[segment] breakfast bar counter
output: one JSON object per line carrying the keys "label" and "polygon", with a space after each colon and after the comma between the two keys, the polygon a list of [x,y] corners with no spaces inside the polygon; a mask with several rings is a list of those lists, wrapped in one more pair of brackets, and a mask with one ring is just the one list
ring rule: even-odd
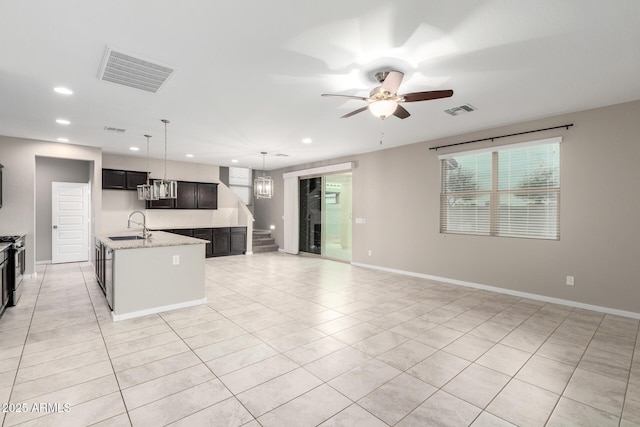
{"label": "breakfast bar counter", "polygon": [[112,320],[117,321],[190,306],[206,303],[205,290],[205,250],[206,240],[155,231],[151,236],[145,239],[136,234],[118,233],[96,237],[97,241],[105,247],[104,278],[105,293],[112,312]]}

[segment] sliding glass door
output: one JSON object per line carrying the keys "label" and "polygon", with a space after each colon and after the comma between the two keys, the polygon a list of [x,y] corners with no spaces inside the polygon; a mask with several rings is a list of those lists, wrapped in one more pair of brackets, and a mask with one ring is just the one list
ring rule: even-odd
{"label": "sliding glass door", "polygon": [[320,255],[327,258],[351,262],[352,173],[344,173],[310,178],[300,179],[299,188],[300,213],[299,222],[300,227],[299,246],[299,251]]}
{"label": "sliding glass door", "polygon": [[322,212],[322,177],[313,177],[315,178],[300,179],[299,184],[299,210],[300,214],[299,219],[299,251],[310,253],[321,255]]}

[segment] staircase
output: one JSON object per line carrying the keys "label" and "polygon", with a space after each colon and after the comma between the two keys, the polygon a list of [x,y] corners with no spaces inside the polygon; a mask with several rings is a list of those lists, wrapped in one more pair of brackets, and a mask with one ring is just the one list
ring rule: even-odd
{"label": "staircase", "polygon": [[258,230],[254,229],[252,238],[253,246],[253,253],[260,253],[278,251],[279,247],[271,236],[271,232],[268,230]]}

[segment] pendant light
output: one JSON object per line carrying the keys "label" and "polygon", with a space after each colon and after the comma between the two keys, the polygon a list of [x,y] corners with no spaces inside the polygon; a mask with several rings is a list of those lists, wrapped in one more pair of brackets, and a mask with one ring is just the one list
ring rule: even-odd
{"label": "pendant light", "polygon": [[273,181],[270,176],[265,176],[265,157],[268,152],[260,152],[263,156],[263,168],[261,177],[257,177],[254,181],[254,193],[255,197],[259,199],[264,198],[272,198],[273,194]]}
{"label": "pendant light", "polygon": [[139,185],[137,186],[138,200],[143,200],[147,201],[152,200],[159,200],[155,193],[153,185],[150,184],[149,179],[150,172],[149,165],[149,138],[151,138],[151,135],[144,135],[147,140],[147,157],[146,176],[147,176],[146,180],[146,184]]}
{"label": "pendant light", "polygon": [[177,181],[173,180],[167,180],[167,124],[170,123],[167,119],[160,120],[164,123],[165,131],[165,146],[164,169],[164,179],[160,180],[154,180],[153,184],[154,188],[154,195],[161,199],[177,199]]}

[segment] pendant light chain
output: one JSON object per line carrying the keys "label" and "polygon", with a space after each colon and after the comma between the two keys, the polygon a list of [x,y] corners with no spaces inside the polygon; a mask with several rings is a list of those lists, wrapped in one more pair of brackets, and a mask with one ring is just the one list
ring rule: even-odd
{"label": "pendant light chain", "polygon": [[150,154],[149,147],[149,140],[151,137],[151,135],[145,135],[145,136],[147,140],[147,150],[146,157],[147,155],[146,162],[146,185],[150,185],[149,182],[150,169],[149,164],[149,152]]}
{"label": "pendant light chain", "polygon": [[167,173],[166,175],[167,169],[167,125],[170,121],[166,119],[163,119],[164,126],[165,130],[165,137],[164,156],[164,179],[166,182],[167,178]]}

